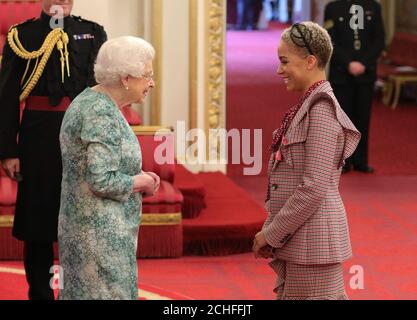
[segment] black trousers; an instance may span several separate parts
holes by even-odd
[[[360,142],[354,154],[345,162],[349,165],[362,166],[368,166],[368,148],[369,132],[373,94],[374,83],[362,83],[352,82],[347,85],[333,85],[334,93],[342,108],[362,135]]]
[[[24,241],[24,262],[26,277],[29,287],[29,293],[28,291],[29,300],[54,300],[54,293],[50,285],[50,282],[53,276],[49,269],[54,265],[53,242],[32,242]]]
[[[256,28],[255,15],[255,0],[238,0],[237,3],[237,25],[238,29],[244,30],[248,27],[252,29]]]

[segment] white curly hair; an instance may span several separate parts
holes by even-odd
[[[99,84],[110,85],[115,85],[119,84],[122,78],[129,76],[137,78],[142,76],[144,72],[145,64],[153,60],[155,55],[155,51],[152,45],[143,39],[138,37],[128,36],[123,36],[106,41],[99,50],[94,68],[96,82]]]

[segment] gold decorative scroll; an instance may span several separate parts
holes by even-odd
[[[181,224],[182,220],[182,213],[164,214],[159,214],[143,213],[142,216],[141,226],[150,226],[173,225],[177,225]],[[2,228],[13,227],[14,216],[12,215],[0,215],[0,227]]]
[[[193,129],[197,128],[198,106],[198,0],[189,0],[189,38],[190,65],[189,78],[190,76],[189,85],[189,129]]]
[[[173,130],[173,128],[157,126],[131,126],[132,129],[136,135],[165,135],[172,134]]]
[[[141,226],[152,226],[173,225],[177,225],[181,224],[182,220],[182,214],[180,213],[166,214],[157,214],[143,213],[142,216]]]
[[[224,55],[225,37],[225,0],[206,0],[206,71],[206,131],[208,139],[208,156],[214,153],[218,155],[220,154],[219,140],[210,136],[216,136],[215,130],[224,127],[223,113],[224,111],[224,103],[225,81],[224,77],[225,59]]]
[[[11,227],[13,226],[14,216],[12,215],[0,215],[0,227],[2,228]]]
[[[163,58],[163,47],[162,43],[163,39],[163,0],[152,0],[152,43],[155,49],[156,53],[155,61],[153,67],[156,77],[155,81],[156,85],[152,91],[151,98],[151,125],[161,125],[161,111],[162,89],[162,82],[163,72],[162,68]]]

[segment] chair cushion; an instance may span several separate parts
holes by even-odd
[[[142,213],[177,213],[181,212],[182,205],[183,201],[183,196],[179,190],[170,183],[161,179],[161,184],[159,189],[157,193],[153,196],[144,198],[143,202]]]
[[[172,160],[172,163],[168,163],[158,164],[155,160],[155,156],[159,153],[154,151],[162,144],[169,145],[169,150],[164,151],[167,153],[170,153],[169,158],[173,158],[174,148],[174,136],[171,134],[168,135],[164,136],[162,141],[156,140],[154,135],[137,135],[141,147],[142,153],[142,167],[144,171],[149,171],[154,172],[163,180],[173,183],[174,179],[175,171],[175,165]]]
[[[0,176],[0,206],[14,206],[16,202],[17,190],[17,183],[9,178],[4,176]]]
[[[398,75],[417,75],[417,70],[412,67],[408,66],[399,66],[382,63],[381,62],[378,66],[377,74],[379,79],[385,80],[389,78],[389,76]]]
[[[205,198],[206,194],[206,190],[204,185],[197,177],[197,175],[187,170],[184,166],[180,164],[176,164],[175,169],[175,180],[174,184],[181,192],[185,191],[188,193],[198,197]]]
[[[188,219],[197,217],[207,206],[206,201],[206,189],[203,183],[198,179],[196,175],[187,170],[183,165],[177,164],[175,168],[175,179],[174,186],[178,188],[182,194],[184,198],[182,209],[183,218]]]
[[[392,64],[399,65],[407,66],[411,66],[417,68],[417,59],[415,59],[415,54],[417,50],[417,35],[411,33],[401,32],[396,32],[390,46],[387,54],[387,58],[392,61]]]
[[[14,215],[15,213],[15,206],[6,206],[0,205],[0,217],[3,216]],[[1,257],[0,259],[1,261]]]

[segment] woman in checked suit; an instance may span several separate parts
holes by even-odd
[[[274,291],[279,299],[348,299],[344,285],[342,262],[348,259],[352,256],[348,224],[344,205],[339,192],[339,182],[344,161],[355,151],[360,139],[360,134],[340,106],[326,77],[325,70],[333,51],[331,40],[326,30],[311,21],[294,25],[283,32],[278,51],[280,66],[277,74],[282,77],[289,91],[299,91],[303,95],[299,103],[287,112],[279,129],[274,132],[269,165],[268,186],[266,205],[268,216],[261,231],[255,237],[253,250],[256,257],[272,258],[270,265],[278,275]]]

